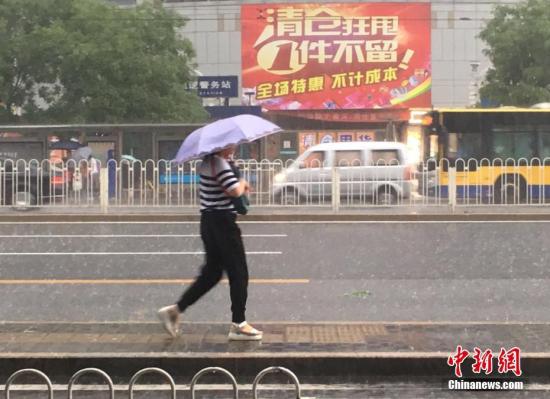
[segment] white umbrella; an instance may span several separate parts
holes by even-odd
[[[180,163],[203,157],[221,150],[230,146],[252,141],[282,130],[280,127],[267,120],[253,115],[245,114],[219,120],[209,124],[192,132],[184,141],[174,160]]]

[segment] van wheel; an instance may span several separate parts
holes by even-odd
[[[494,201],[498,204],[516,204],[525,202],[526,196],[526,183],[523,177],[515,175],[507,175],[499,178],[495,184],[494,189]]]
[[[299,194],[295,189],[291,188],[285,188],[278,194],[276,200],[277,204],[284,205],[297,205],[301,203],[301,198]]]
[[[29,210],[33,207],[37,205],[36,195],[30,191],[17,191],[14,196],[12,202],[12,206],[14,210],[22,211]]]
[[[375,200],[376,204],[385,206],[397,204],[397,194],[393,188],[389,187],[382,187],[377,192]]]

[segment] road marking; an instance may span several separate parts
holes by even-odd
[[[394,220],[384,221],[380,220],[370,221],[359,221],[355,220],[343,221],[338,220],[326,221],[310,221],[280,220],[278,221],[239,221],[238,224],[480,224],[519,223],[550,223],[550,220]],[[160,224],[164,225],[191,224],[199,224],[199,221],[105,221],[98,222],[92,221],[62,222],[56,221],[38,221],[34,222],[0,222],[0,225],[71,225],[82,224],[91,225],[95,224],[100,225],[106,225],[111,224],[120,225],[143,224]],[[293,216],[289,214],[289,219]]]
[[[149,284],[162,285],[174,285],[189,284],[195,281],[194,279],[0,279],[0,285],[145,285]],[[250,279],[248,283],[255,284],[310,284],[310,279]],[[228,283],[228,279],[222,279],[221,283]]]
[[[168,255],[172,256],[177,255],[204,255],[205,251],[186,251],[182,252],[0,252],[0,256],[118,256],[122,255],[127,256],[164,255]],[[280,255],[283,253],[279,251],[252,251],[250,252],[246,252],[246,255]]]
[[[401,220],[403,221],[395,220],[388,221],[271,221],[267,222],[261,221],[243,221],[238,224],[468,224],[513,223],[550,223],[550,220],[497,220],[499,221],[491,220],[476,220],[472,221],[464,220],[459,221],[455,220],[435,220],[431,221],[427,220],[422,220],[418,221],[412,220]]]
[[[109,224],[199,224],[199,221],[129,221],[131,222],[125,221],[71,221],[32,221],[30,222],[0,222],[0,224],[5,225],[44,225],[42,224],[50,225],[85,224],[96,224],[100,225]]]
[[[40,235],[0,235],[0,238],[142,238],[140,237],[149,238],[191,238],[200,237],[200,234],[102,234],[70,235],[42,234]],[[255,238],[255,237],[270,238],[287,237],[287,234],[242,234],[242,237]]]

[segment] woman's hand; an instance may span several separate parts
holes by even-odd
[[[238,186],[234,189],[226,193],[230,196],[233,197],[239,197],[244,194],[248,194],[250,190],[250,186],[248,182],[244,179],[240,179],[239,182],[239,186]]]
[[[244,194],[249,195],[251,188],[250,184],[245,180],[243,179],[241,180],[244,186],[243,187]]]

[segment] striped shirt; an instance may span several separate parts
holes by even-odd
[[[212,210],[222,210],[232,212],[236,212],[232,203],[231,197],[225,193],[231,191],[239,186],[239,181],[232,170],[228,162],[221,157],[216,155],[204,158],[199,170],[200,180],[200,208],[201,212]]]

